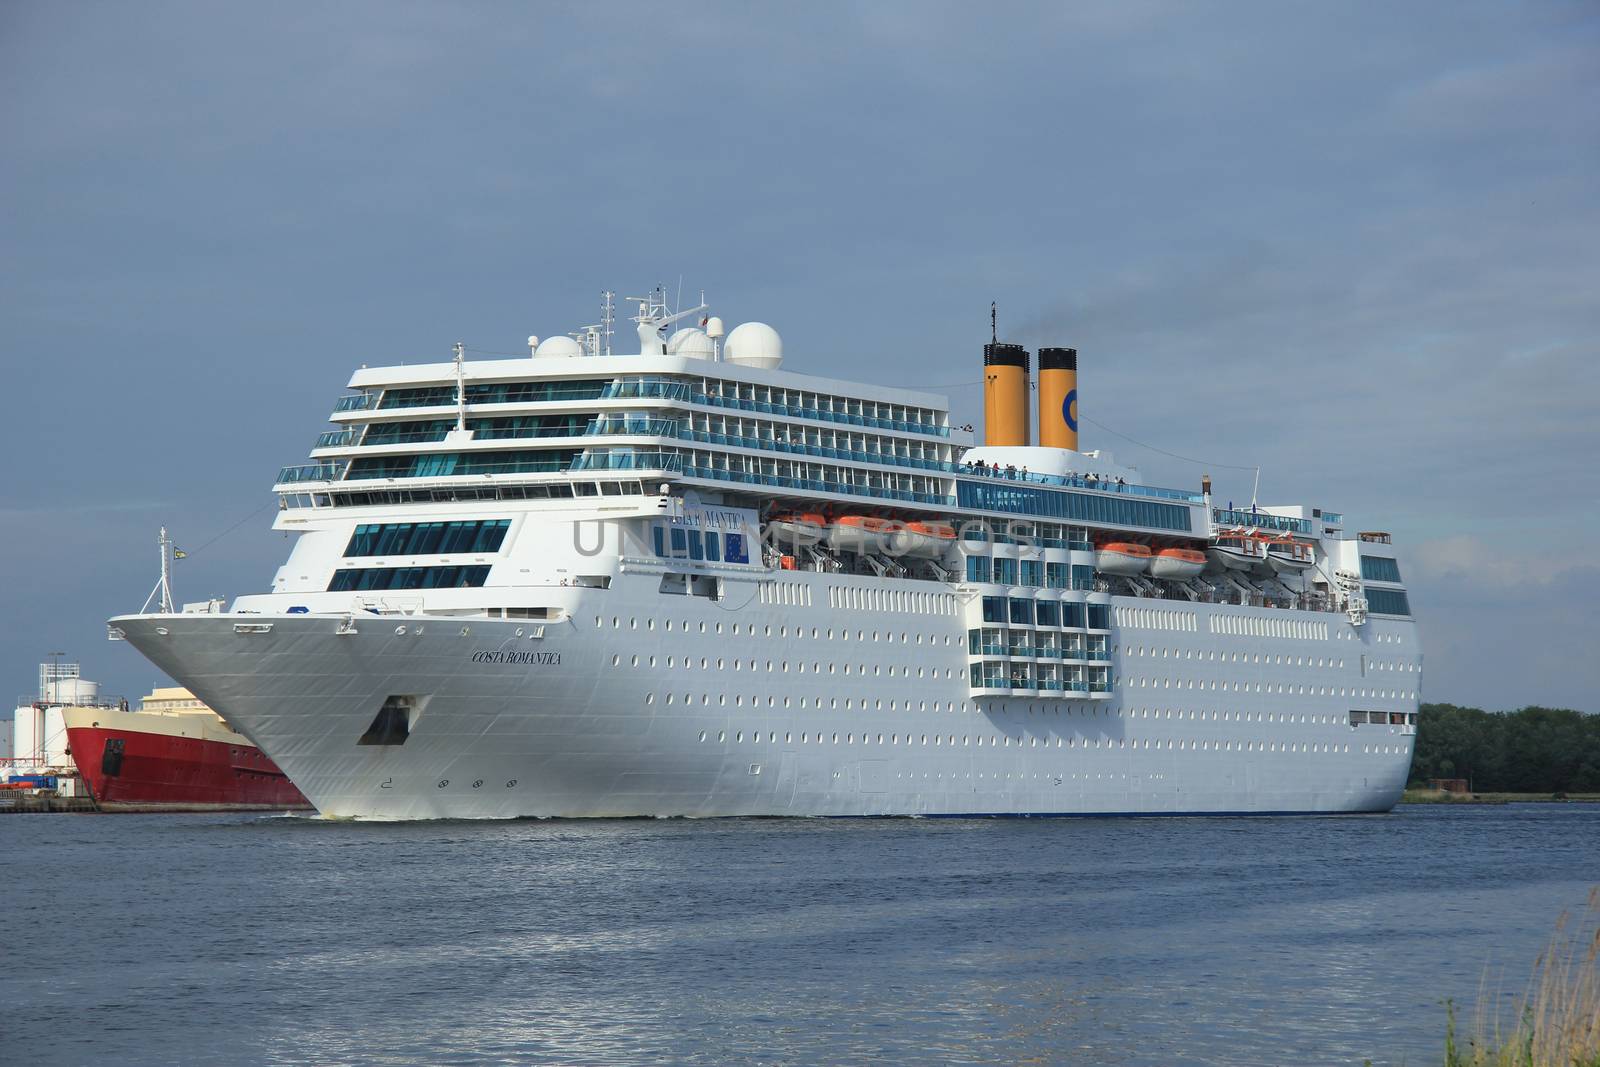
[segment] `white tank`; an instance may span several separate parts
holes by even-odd
[[[576,340],[563,335],[557,335],[546,338],[538,344],[534,354],[538,358],[571,358],[581,356],[582,348]]]
[[[723,349],[726,360],[743,365],[767,369],[776,369],[782,362],[782,344],[780,336],[772,327],[760,322],[748,322],[735,327],[727,336]]]
[[[83,704],[95,702],[99,696],[99,684],[82,678],[66,678],[48,682],[45,687],[45,696],[47,701],[55,703],[74,704]]]
[[[701,359],[712,359],[715,354],[714,342],[706,332],[696,328],[685,328],[674,332],[667,340],[666,349],[668,354]]]

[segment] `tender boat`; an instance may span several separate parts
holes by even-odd
[[[939,558],[955,543],[956,533],[954,527],[947,524],[924,522],[908,522],[888,537],[888,551],[894,555],[906,555],[929,558]]]
[[[1265,563],[1265,552],[1260,542],[1246,534],[1221,534],[1207,549],[1206,554],[1211,563],[1224,570],[1250,571]]]
[[[1310,569],[1313,564],[1312,552],[1309,546],[1290,540],[1275,542],[1271,542],[1266,545],[1266,559],[1273,571],[1281,575],[1299,575]]]
[[[1101,573],[1117,575],[1138,575],[1147,571],[1151,563],[1152,551],[1150,547],[1142,544],[1121,542],[1111,542],[1100,545],[1095,552],[1096,569]]]
[[[1166,548],[1156,552],[1150,563],[1150,575],[1158,579],[1178,581],[1186,580],[1196,577],[1203,571],[1207,558],[1204,552],[1180,548]]]
[[[827,532],[827,519],[820,513],[784,513],[773,516],[768,523],[775,540],[782,545],[810,545],[821,541]]]
[[[827,539],[830,546],[839,550],[860,553],[876,553],[886,551],[889,537],[901,530],[901,523],[871,516],[855,515],[844,515],[837,518],[828,530]]]

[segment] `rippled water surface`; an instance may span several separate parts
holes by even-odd
[[[1563,910],[1577,912],[1600,875],[1600,806],[1520,805],[1498,808],[1404,808],[1382,818],[923,820],[358,824],[257,816],[13,816],[0,821],[6,877],[0,892],[0,1033],[9,1052],[47,1063],[933,1063],[1232,1064],[1439,1063],[1446,998],[1473,1003],[1484,975],[1518,993]]]

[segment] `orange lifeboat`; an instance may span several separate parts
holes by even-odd
[[[1153,553],[1150,547],[1142,544],[1123,542],[1109,542],[1098,546],[1095,552],[1095,563],[1097,571],[1107,574],[1120,575],[1137,575],[1145,572],[1149,567]]]
[[[875,553],[884,551],[890,537],[902,530],[902,524],[896,521],[861,515],[844,515],[836,518],[826,534],[830,546],[838,550],[860,553]]]
[[[1180,548],[1166,548],[1156,552],[1150,562],[1150,575],[1154,578],[1166,580],[1181,581],[1196,577],[1201,573],[1208,559],[1204,552]]]
[[[776,541],[782,546],[807,545],[814,544],[822,540],[827,531],[827,520],[821,513],[785,513],[772,516],[769,521],[769,526]]]
[[[957,531],[949,524],[917,521],[903,523],[900,530],[889,538],[888,550],[891,554],[933,558],[941,557],[955,541]]]

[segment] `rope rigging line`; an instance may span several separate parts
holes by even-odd
[[[184,557],[191,557],[212,545],[264,511],[276,506],[276,497],[274,500],[262,505],[205,542],[196,548],[184,551]]]
[[[1146,443],[1115,430],[1085,415],[1080,414],[1079,418],[1104,431],[1112,434],[1135,445],[1166,456],[1201,466],[1247,471],[1257,471],[1260,467],[1253,465],[1234,465],[1197,459],[1168,451]]]

